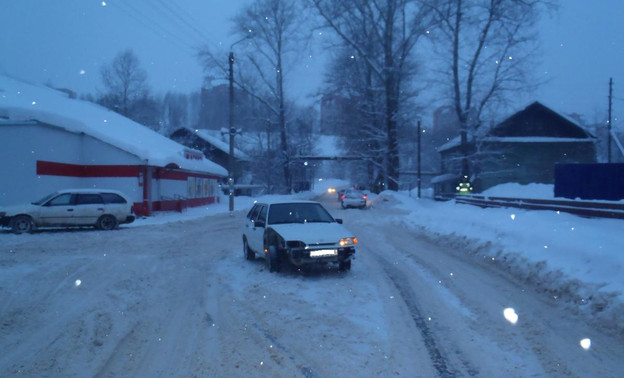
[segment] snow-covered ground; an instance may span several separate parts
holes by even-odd
[[[245,261],[239,232],[246,209],[250,208],[255,198],[236,197],[234,214],[229,215],[226,197],[219,204],[141,219],[116,231],[41,232],[26,236],[0,232],[0,375],[53,376],[317,376],[373,375],[444,376],[462,375],[493,376],[615,376],[624,369],[622,341],[622,260],[616,253],[623,248],[617,221],[585,218],[548,212],[490,209],[415,198],[408,193],[370,195],[370,210],[341,210],[334,194],[324,194],[328,186],[341,187],[348,183],[329,180],[317,183],[314,192],[295,195],[303,198],[318,197],[361,238],[352,272],[342,274],[336,270],[269,274],[261,260]],[[510,186],[504,190],[509,197],[532,190],[535,196],[548,196],[549,188]]]
[[[410,227],[446,240],[457,238],[467,241],[470,249],[466,252],[482,254],[484,258],[498,261],[519,276],[530,280],[557,295],[567,295],[566,300],[576,302],[581,308],[585,307],[592,312],[602,312],[616,317],[620,326],[624,327],[624,249],[623,220],[585,218],[565,213],[516,209],[487,208],[436,201],[426,198],[418,199],[415,191],[399,193],[385,192],[378,197],[373,194],[368,197],[372,205],[381,200],[395,202],[397,207],[406,210],[408,214],[399,215],[401,222]],[[228,212],[227,197],[220,204],[186,210],[182,213],[160,213],[152,217],[137,220],[131,227],[154,224],[160,224],[187,219],[199,218],[208,215]],[[503,184],[485,191],[482,195],[521,198],[553,198],[553,185],[535,184],[523,185],[515,184]],[[331,187],[346,187],[349,183],[339,180],[327,180],[316,183],[313,192],[295,194],[300,198],[311,198],[324,193]],[[262,198],[236,197],[234,209],[250,209],[254,201]],[[289,198],[289,196],[272,196]]]
[[[624,247],[623,220],[585,218],[565,213],[516,209],[487,208],[434,201],[428,198],[417,199],[415,189],[412,193],[404,192],[399,193],[385,192],[378,197],[373,194],[368,197],[372,205],[381,200],[395,202],[395,206],[409,213],[396,216],[407,226],[438,237],[443,240],[462,239],[468,243],[469,253],[480,254],[485,258],[499,261],[517,276],[526,278],[546,290],[552,290],[555,296],[565,296],[564,300],[574,302],[581,308],[616,319],[619,325],[624,328]],[[521,198],[538,198],[553,199],[553,186],[542,184],[503,184],[485,191],[482,195]],[[188,209],[182,213],[161,213],[151,217],[137,220],[132,227],[196,218],[212,214],[228,212],[228,203],[225,197],[220,204],[203,208]],[[327,180],[318,182],[312,192],[295,194],[300,198],[310,198],[325,193],[329,187],[346,187],[348,183],[341,180]],[[236,197],[235,209],[250,209],[254,201],[262,198]],[[286,198],[290,196],[271,196]]]

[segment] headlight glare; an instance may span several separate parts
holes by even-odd
[[[357,244],[357,238],[353,237],[349,237],[347,238],[341,238],[339,242],[340,246],[344,246],[353,245]]]

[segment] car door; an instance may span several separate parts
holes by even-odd
[[[262,253],[264,248],[263,241],[264,232],[266,225],[267,204],[259,204],[257,213],[251,221],[249,232],[248,242],[251,248],[258,253]]]
[[[81,225],[92,225],[96,223],[98,219],[105,211],[105,205],[102,196],[98,193],[79,193],[76,195],[74,217],[74,224]]]
[[[72,223],[75,210],[71,193],[64,193],[52,198],[43,204],[42,204],[40,212],[40,223],[42,226],[70,224]]]

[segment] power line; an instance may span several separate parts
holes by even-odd
[[[150,18],[146,14],[127,2],[121,1],[117,2],[108,2],[107,5],[113,5],[118,8],[119,11],[153,32],[157,35],[162,37],[164,34],[170,38],[164,38],[191,55],[195,54],[192,46],[188,44],[184,39],[173,33],[161,24]]]
[[[212,38],[203,31],[197,27],[193,17],[183,8],[175,2],[171,2],[169,3],[162,0],[158,0],[158,3],[162,5],[166,10],[184,25],[203,43],[207,42],[212,42]],[[170,5],[174,5],[177,9],[175,9]],[[179,13],[185,13],[182,15]]]

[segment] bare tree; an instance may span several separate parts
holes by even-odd
[[[410,0],[309,0],[316,9],[324,21],[325,26],[331,29],[353,50],[356,57],[362,60],[370,74],[369,97],[379,87],[383,94],[382,110],[385,139],[384,147],[385,151],[385,178],[387,189],[398,190],[400,165],[398,131],[400,119],[400,107],[407,84],[414,67],[412,63],[416,44],[420,37],[424,35],[431,22],[430,16],[431,8],[421,6],[420,1]]]
[[[285,88],[287,72],[295,63],[301,47],[305,42],[304,17],[299,0],[256,0],[234,18],[235,35],[242,40],[247,39],[247,43],[240,44],[238,48],[243,52],[244,59],[237,59],[239,64],[234,80],[237,85],[267,107],[271,115],[271,123],[276,124],[280,135],[280,149],[285,187],[291,188],[290,157],[288,142],[288,102]],[[199,54],[208,68],[217,67],[225,74],[227,69],[210,49],[203,49]]]
[[[436,42],[442,42],[443,49],[439,51],[445,66],[453,105],[459,120],[462,156],[461,173],[465,176],[470,176],[470,161],[469,137],[478,138],[477,131],[481,123],[483,113],[490,105],[503,103],[509,95],[530,87],[531,80],[527,78],[531,55],[535,52],[535,39],[534,28],[538,21],[540,9],[553,5],[553,1],[547,0],[432,0],[427,3],[438,17],[440,37]]]
[[[106,90],[102,96],[100,101],[103,105],[115,110],[125,116],[132,118],[131,109],[134,103],[140,100],[144,100],[148,96],[147,75],[145,70],[141,68],[140,64],[138,59],[132,50],[128,49],[118,54],[111,63],[102,67],[101,72],[102,81]]]
[[[330,123],[333,129],[337,130],[340,137],[340,145],[347,155],[360,157],[362,161],[355,161],[350,164],[351,181],[359,183],[366,183],[375,189],[382,189],[376,179],[386,168],[387,149],[384,148],[387,135],[384,125],[383,100],[383,91],[374,79],[373,72],[363,59],[356,58],[353,54],[353,49],[347,46],[342,46],[332,60],[325,78],[326,84],[324,90],[325,96],[341,104],[343,108],[330,119],[324,119],[323,122]],[[367,36],[365,32],[358,36],[354,34],[354,38],[361,38],[363,46],[370,50],[375,47],[371,44],[366,45]]]
[[[176,129],[185,126],[190,126],[188,122],[188,112],[189,106],[188,95],[183,94],[167,92],[163,100],[163,130],[165,135],[167,135]]]

